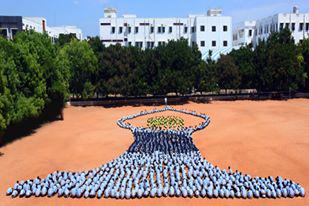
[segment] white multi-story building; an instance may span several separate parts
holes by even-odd
[[[309,13],[300,13],[298,7],[294,5],[292,13],[279,13],[262,19],[256,20],[255,25],[253,21],[249,27],[245,26],[234,29],[233,36],[233,46],[241,46],[247,44],[249,39],[247,38],[238,38],[238,33],[242,33],[242,30],[244,30],[244,36],[247,37],[246,33],[254,28],[254,32],[252,42],[254,46],[258,45],[259,41],[267,39],[272,32],[278,32],[284,28],[290,28],[291,32],[296,44],[300,42],[304,39],[309,38]]]
[[[255,43],[258,44],[259,40],[264,39],[264,40],[268,38],[271,32],[276,32],[281,30],[286,27],[290,29],[292,33],[292,35],[295,41],[295,43],[299,43],[300,42],[304,39],[309,37],[309,13],[300,13],[298,7],[294,5],[292,13],[279,13],[257,21],[256,24],[256,37]]]
[[[39,33],[47,32],[46,31],[46,19],[42,17],[22,17],[22,21],[23,25],[22,29],[25,30],[33,30]]]
[[[83,38],[82,34],[82,30],[79,28],[75,26],[62,26],[60,27],[47,27],[47,31],[48,35],[52,37],[54,39],[58,39],[60,34],[75,34],[76,38],[80,40],[84,39]]]
[[[75,34],[77,39],[82,40],[82,30],[74,26],[49,27],[47,26],[46,19],[42,17],[33,17],[11,16],[0,16],[0,35],[8,39],[13,39],[16,34],[18,31],[33,30],[39,33],[47,33],[52,39],[56,39],[58,38],[60,34]]]
[[[208,55],[210,49],[212,52],[212,58],[217,59],[221,53],[226,53],[230,51],[232,47],[232,18],[227,16],[222,16],[222,10],[218,9],[212,9],[207,12],[207,14],[197,15],[191,15],[187,18],[139,18],[135,15],[124,15],[121,17],[117,17],[117,13],[115,9],[108,8],[104,10],[104,18],[100,18],[100,38],[103,44],[107,46],[115,44],[119,44],[123,46],[136,46],[142,48],[142,49],[151,48],[164,44],[171,40],[177,40],[181,38],[187,39],[189,45],[196,44],[200,50],[205,59]]]
[[[233,46],[243,46],[251,44],[253,44],[255,31],[256,25],[256,21],[246,21],[242,22],[233,27]]]

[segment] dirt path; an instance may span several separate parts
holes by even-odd
[[[46,124],[32,135],[16,141],[0,149],[3,154],[0,158],[0,205],[7,206],[21,205],[25,206],[40,205],[118,205],[205,205],[309,205],[309,99],[299,99],[286,101],[252,101],[214,102],[210,104],[200,104],[192,103],[175,107],[190,109],[208,114],[211,118],[211,124],[205,129],[194,134],[194,142],[207,160],[223,169],[230,166],[252,176],[281,176],[289,178],[302,184],[307,193],[306,198],[284,199],[261,199],[245,200],[241,199],[165,198],[124,200],[102,199],[41,198],[18,198],[14,199],[5,196],[6,189],[14,184],[16,180],[29,179],[39,176],[43,177],[56,170],[63,170],[80,171],[95,168],[115,158],[126,150],[132,142],[133,138],[129,131],[116,126],[116,120],[125,115],[132,114],[145,109],[152,109],[152,107],[120,107],[114,108],[92,107],[69,107],[65,109],[65,120]]]

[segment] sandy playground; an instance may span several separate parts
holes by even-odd
[[[154,108],[149,106],[137,107],[127,106],[111,108],[97,107],[67,107],[64,112],[64,121],[57,121],[43,125],[32,134],[5,146],[0,149],[3,154],[0,158],[0,205],[7,206],[21,205],[25,206],[40,205],[130,205],[276,205],[309,205],[309,99],[295,99],[286,101],[237,101],[233,102],[217,101],[207,104],[191,103],[174,107],[194,110],[200,113],[206,113],[211,117],[211,123],[207,128],[193,135],[194,142],[206,159],[213,164],[225,170],[230,166],[233,170],[237,169],[252,176],[275,176],[279,175],[290,179],[301,184],[306,190],[306,198],[283,199],[244,199],[172,198],[152,198],[128,200],[102,199],[78,199],[53,197],[49,198],[13,198],[5,196],[6,189],[18,180],[32,179],[38,176],[44,177],[48,174],[57,170],[81,171],[91,169],[106,163],[120,155],[128,148],[133,141],[133,137],[129,130],[122,129],[116,125],[116,120],[123,116],[136,113],[142,110]],[[189,116],[183,117],[186,124],[194,126],[201,120]],[[144,125],[146,118],[141,117],[130,122],[135,125]]]

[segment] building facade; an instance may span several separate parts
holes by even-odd
[[[245,21],[234,26],[233,29],[233,46],[243,46],[251,44],[253,45],[253,43],[255,36],[256,21]]]
[[[22,30],[23,26],[22,17],[20,16],[0,16],[0,36],[1,36],[7,39],[11,39],[15,36],[17,32]]]
[[[208,11],[207,14],[197,15],[189,15],[188,18],[139,18],[135,15],[124,15],[121,17],[117,17],[117,13],[115,9],[109,9],[104,9],[104,18],[100,18],[100,38],[103,44],[106,46],[117,44],[124,46],[136,46],[143,49],[152,48],[166,43],[171,40],[176,40],[183,38],[187,40],[190,46],[196,44],[200,50],[204,58],[208,57],[209,50],[212,51],[212,58],[217,58],[222,53],[226,53],[230,51],[232,47],[232,21],[231,17],[221,15],[222,11],[218,9],[213,9]]]
[[[43,33],[46,32],[46,19],[42,17],[22,17],[23,27],[22,27],[24,31],[27,30],[33,30],[39,33]]]
[[[81,40],[83,39],[82,30],[79,28],[75,26],[63,26],[59,27],[47,27],[47,32],[50,37],[52,37],[53,40],[58,39],[60,34],[75,34],[75,35],[77,39]]]
[[[42,17],[33,17],[11,16],[0,16],[0,35],[8,39],[13,39],[17,32],[20,31],[33,30],[39,33],[47,33],[53,40],[58,38],[60,34],[75,34],[77,39],[82,40],[83,36],[82,35],[82,30],[75,26],[71,26],[51,27],[47,26],[46,19]]]
[[[248,27],[248,22],[243,23],[244,26],[240,27],[236,27],[233,31],[233,46],[242,46],[247,44],[250,42],[250,38],[241,38],[239,34],[243,33],[245,37],[249,37],[245,33],[254,28],[254,33],[251,41],[255,47],[262,40],[266,40],[272,32],[278,32],[285,28],[289,28],[291,32],[296,44],[302,42],[304,39],[309,38],[309,13],[300,13],[298,6],[294,6],[292,12],[288,13],[280,13],[264,18],[254,21]]]

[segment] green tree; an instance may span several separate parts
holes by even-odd
[[[228,54],[231,55],[235,63],[239,69],[240,74],[241,78],[240,89],[245,89],[254,88],[255,66],[253,61],[254,56],[254,52],[251,46],[245,46],[235,50],[234,49]]]
[[[301,45],[302,55],[303,59],[304,73],[305,80],[305,84],[303,88],[306,90],[304,91],[309,91],[309,77],[308,79],[309,75],[309,39],[305,39]]]
[[[57,40],[56,39],[57,45],[60,45],[58,46],[63,47],[65,45],[70,43],[71,41],[76,40],[77,40],[76,35],[76,34],[71,33],[69,34],[59,34],[59,36]]]
[[[74,40],[67,44],[61,49],[60,54],[62,56],[69,61],[69,66],[71,75],[70,84],[70,92],[74,95],[79,98],[90,98],[94,96],[94,91],[95,75],[97,71],[97,66],[98,62],[96,57],[93,51],[89,45],[86,41],[80,41]]]
[[[206,58],[206,61],[201,61],[199,68],[196,73],[195,86],[196,91],[201,92],[210,92],[217,91],[218,89],[218,82],[217,73],[216,62],[210,58],[212,53],[210,50],[209,53],[207,60]]]
[[[256,72],[255,81],[255,88],[259,91],[263,91],[266,86],[267,82],[269,82],[271,78],[271,75],[268,74],[269,70],[268,71],[267,59],[268,61],[267,45],[265,41],[263,40],[262,42],[261,40],[256,48],[255,47],[253,60],[255,67],[255,74]]]
[[[33,56],[39,67],[40,72],[42,72],[42,77],[44,80],[44,84],[46,88],[46,95],[44,101],[46,107],[50,107],[51,109],[60,110],[64,107],[64,103],[69,97],[69,85],[70,73],[67,59],[60,54],[56,46],[52,44],[50,37],[46,34],[37,33],[33,31],[27,32],[22,32],[18,34],[14,40],[16,43],[16,45],[21,45],[21,48],[25,48],[27,53],[32,56]]]
[[[291,89],[297,90],[303,81],[303,69],[301,65],[303,63],[298,60],[298,57],[300,54],[298,49],[294,42],[294,39],[292,38],[290,30],[286,28],[279,33],[272,33],[267,41],[267,70],[264,74],[265,83],[264,89],[268,91],[287,91]]]
[[[190,93],[194,87],[195,78],[196,70],[198,70],[201,59],[201,54],[196,45],[190,47],[185,39],[181,38],[180,40],[176,41],[169,41],[167,45],[162,47],[158,47],[157,49],[160,57],[161,65],[160,69],[158,73],[160,84],[160,89],[163,94],[174,92],[177,94],[181,94]]]
[[[240,74],[239,69],[235,64],[235,63],[232,57],[228,55],[221,55],[221,56],[217,63],[217,68],[218,80],[220,89],[238,89],[240,84],[241,78]]]
[[[159,94],[163,94],[162,93],[160,86],[159,71],[161,68],[161,61],[160,59],[161,57],[159,53],[160,48],[155,48],[157,49],[149,49],[145,50],[141,59],[142,69],[143,73],[142,75],[145,79],[147,87],[147,93],[155,95]]]
[[[31,53],[31,46],[26,43],[22,43],[18,41],[12,42],[0,38],[0,55],[1,59],[0,64],[1,98],[0,96],[1,124],[1,130],[3,131],[6,127],[16,123],[18,123],[26,119],[39,116],[44,108],[46,96],[46,87],[42,71],[38,62],[37,53]],[[16,39],[19,38],[17,34]]]
[[[104,46],[101,41],[99,37],[97,36],[95,37],[88,37],[88,42],[90,46],[94,52],[97,56],[99,58],[100,53],[102,53],[104,49]]]

